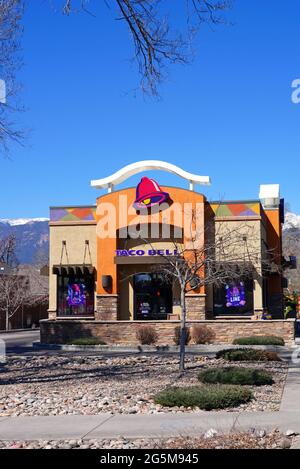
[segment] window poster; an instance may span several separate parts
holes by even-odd
[[[77,306],[84,305],[86,301],[86,298],[85,287],[84,283],[70,283],[68,284],[67,297],[67,304],[70,306]]]
[[[237,284],[231,285],[226,285],[225,290],[226,288],[226,306],[227,308],[245,306],[246,304],[246,299],[245,288],[244,281],[243,283],[242,281]]]

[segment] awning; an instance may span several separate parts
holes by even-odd
[[[61,276],[76,276],[93,275],[95,271],[95,267],[90,264],[73,264],[65,265],[59,264],[61,265],[54,265],[52,270],[53,274]]]

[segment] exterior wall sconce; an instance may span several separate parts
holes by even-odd
[[[102,275],[102,285],[103,289],[107,290],[111,290],[112,288],[112,276],[110,275]]]

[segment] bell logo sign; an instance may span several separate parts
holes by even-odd
[[[170,197],[167,192],[163,192],[158,184],[155,180],[147,178],[148,177],[143,177],[137,187],[136,192],[136,199],[133,205],[135,209],[139,210],[156,206],[162,203],[167,201]]]

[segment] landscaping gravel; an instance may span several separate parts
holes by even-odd
[[[193,450],[202,449],[289,449],[292,444],[292,438],[282,435],[276,430],[269,433],[252,431],[254,432],[239,433],[226,435],[215,432],[211,432],[211,436],[205,435],[193,438],[181,437],[158,440],[149,440],[141,439],[129,440],[125,439],[103,440],[67,440],[49,441],[45,440],[33,441],[0,441],[0,449],[107,449],[189,449]]]
[[[153,402],[153,396],[164,388],[172,386],[202,385],[197,381],[197,375],[203,368],[229,365],[226,361],[200,356],[189,356],[186,360],[187,371],[181,379],[178,373],[178,357],[173,356],[143,355],[109,357],[105,356],[74,356],[59,354],[47,356],[9,357],[6,365],[0,368],[0,416],[68,415],[73,414],[95,415],[101,413],[119,413],[127,414],[146,413],[153,414],[165,412],[204,412],[198,409],[165,408]],[[270,371],[273,375],[275,383],[271,386],[249,387],[253,392],[256,399],[229,411],[278,411],[288,366],[284,362],[248,363],[243,362],[234,366],[252,366]]]

